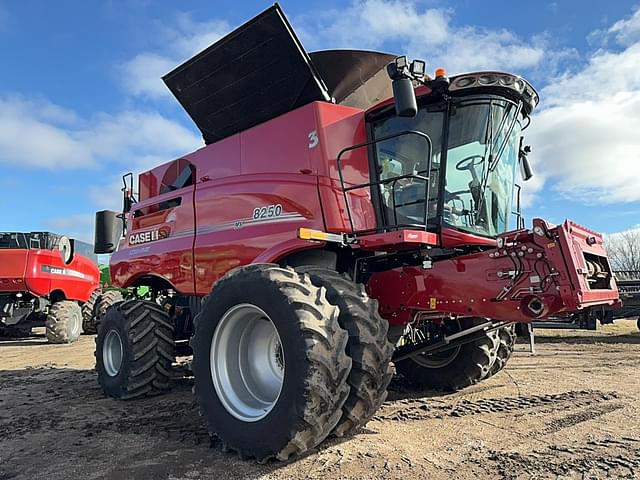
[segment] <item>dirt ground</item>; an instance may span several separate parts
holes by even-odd
[[[85,335],[76,345],[48,345],[42,335],[22,340],[0,340],[0,479],[159,479],[234,478],[295,479],[309,478],[460,479],[483,478],[526,479],[553,478],[640,478],[640,336],[633,321],[620,321],[597,332],[537,330],[537,354],[533,357],[522,343],[506,369],[492,379],[458,393],[447,395],[409,391],[400,377],[393,380],[388,401],[360,435],[341,441],[329,440],[304,458],[291,462],[260,465],[220,451],[219,445],[208,438],[191,395],[191,381],[185,368],[177,368],[173,392],[164,396],[124,403],[103,397],[94,370],[94,337]]]

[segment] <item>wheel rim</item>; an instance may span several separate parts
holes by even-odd
[[[450,349],[439,352],[428,354],[423,354],[412,357],[412,360],[419,365],[426,368],[442,368],[453,362],[457,357],[462,346],[458,346]],[[458,332],[461,330],[461,326],[458,320],[447,322],[442,326],[446,333],[450,334]]]
[[[459,346],[448,350],[431,354],[425,354],[412,357],[415,362],[420,365],[427,368],[441,368],[450,364],[457,357],[461,347]]]
[[[121,338],[119,334],[116,330],[110,330],[105,337],[103,348],[103,363],[105,371],[109,376],[114,377],[119,373],[122,364],[123,354],[123,346]]]
[[[71,337],[74,338],[80,336],[82,327],[82,316],[81,312],[79,313],[74,313],[72,316],[72,320]]]
[[[217,326],[212,339],[210,351],[210,366],[212,379],[217,396],[227,411],[237,419],[247,422],[255,422],[267,416],[277,402],[283,385],[285,367],[284,354],[278,332],[274,324],[267,314],[257,306],[249,304],[241,304],[233,307],[225,313]]]

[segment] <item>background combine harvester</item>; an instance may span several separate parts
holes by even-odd
[[[104,210],[96,215],[96,253],[113,253],[110,264],[113,284],[125,288],[147,285],[157,301],[129,300],[111,307],[100,322],[97,340],[97,371],[105,393],[120,399],[160,393],[168,388],[175,347],[191,339],[196,396],[210,432],[218,436],[225,447],[262,461],[274,457],[283,460],[311,449],[330,434],[340,436],[354,432],[372,417],[385,398],[394,363],[398,372],[420,387],[452,390],[471,385],[500,371],[510,356],[514,340],[513,324],[617,302],[618,294],[600,235],[569,221],[557,226],[536,218],[528,229],[523,225],[514,178],[519,166],[526,181],[531,174],[521,133],[539,99],[533,87],[518,75],[483,71],[448,78],[443,70],[427,77],[424,63],[377,52],[347,51],[305,52],[277,4],[163,77],[166,83],[199,128],[208,146],[139,175],[137,199],[133,195],[133,176],[125,176],[124,214]],[[513,216],[517,229],[508,228]]]
[[[0,335],[17,336],[28,336],[33,327],[46,326],[46,336],[50,343],[69,343],[77,340],[83,329],[83,322],[93,323],[93,305],[99,293],[99,272],[91,245],[49,232],[2,232],[0,236]]]

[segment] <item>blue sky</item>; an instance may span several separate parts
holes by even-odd
[[[94,210],[120,207],[119,176],[129,170],[138,172],[201,146],[198,132],[162,84],[160,76],[267,6],[267,2],[186,1],[166,2],[140,0],[99,2],[0,1],[0,213],[0,230],[55,230],[91,240]],[[568,217],[602,232],[617,232],[640,224],[640,134],[640,4],[635,2],[558,1],[554,2],[373,0],[284,0],[281,4],[308,50],[349,47],[385,50],[427,59],[430,70],[441,65],[451,73],[487,69],[509,70],[529,78],[542,94],[542,103],[527,134],[537,177],[525,189],[526,216],[541,216],[557,223]]]

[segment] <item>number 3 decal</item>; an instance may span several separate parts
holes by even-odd
[[[311,149],[317,146],[319,142],[319,141],[316,129],[312,131],[308,134],[309,142],[308,148]]]

